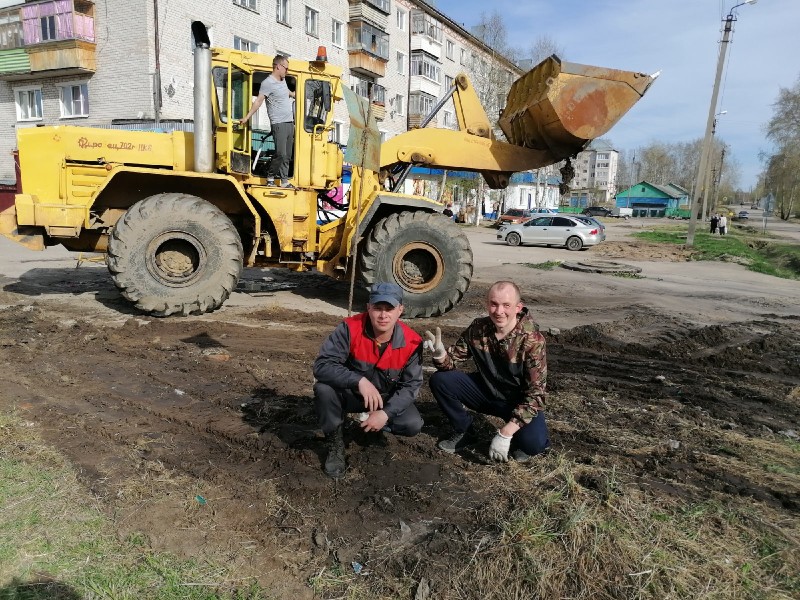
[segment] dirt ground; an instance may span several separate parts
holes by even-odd
[[[60,254],[44,259],[6,253],[0,268],[0,377],[4,383],[0,410],[14,410],[41,426],[45,438],[72,459],[87,486],[119,526],[121,536],[142,531],[154,549],[239,563],[243,578],[254,574],[280,597],[312,597],[308,579],[323,569],[360,563],[376,577],[437,580],[435,570],[469,549],[462,543],[484,498],[481,481],[486,469],[521,468],[487,465],[484,448],[453,457],[438,452],[435,442],[450,433],[426,386],[418,403],[426,423],[421,435],[411,439],[361,433],[353,423],[347,429],[349,473],[337,483],[321,473],[324,445],[313,414],[311,364],[323,340],[346,311],[348,287],[311,274],[247,271],[247,282],[222,310],[204,317],[153,319],[138,314],[117,294],[103,267],[90,264],[75,270],[74,261]],[[554,448],[582,462],[615,467],[624,486],[694,501],[716,490],[782,510],[791,520],[800,517],[800,491],[777,476],[750,479],[718,468],[719,432],[731,429],[749,438],[778,439],[800,431],[800,284],[749,273],[737,265],[715,265],[713,279],[681,254],[620,238],[582,257],[627,259],[646,268],[641,279],[525,268],[518,263],[543,261],[556,252],[566,261],[567,251],[508,248],[494,244],[491,230],[470,233],[476,257],[476,277],[464,301],[443,319],[410,322],[419,332],[439,324],[450,342],[480,310],[488,283],[503,276],[516,279],[547,335],[550,376],[548,417]],[[488,420],[479,424],[487,445],[495,424]],[[636,431],[635,438],[614,438],[619,430]]]

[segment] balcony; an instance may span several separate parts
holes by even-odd
[[[350,0],[348,8],[350,21],[356,20],[359,21],[365,20],[373,23],[380,28],[385,30],[388,29],[389,23],[388,14],[389,16],[388,1],[385,5],[381,2],[372,2],[360,0]]]
[[[359,80],[352,86],[352,90],[358,95],[371,100],[372,102],[371,111],[377,120],[384,120],[386,115],[386,89],[381,85],[368,80],[355,78]]]
[[[57,76],[93,74],[96,70],[93,4],[85,0],[53,0],[45,2],[30,3],[0,12],[0,80],[19,80],[51,75]]]
[[[389,56],[389,37],[387,33],[367,23],[359,21],[351,21],[348,26],[348,41],[349,67],[351,71],[370,77],[384,77],[385,69]]]

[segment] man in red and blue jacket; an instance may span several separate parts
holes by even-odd
[[[397,284],[383,282],[372,285],[366,312],[348,318],[339,324],[323,344],[313,368],[316,383],[314,387],[315,405],[320,425],[328,444],[325,472],[333,478],[343,477],[346,467],[343,433],[343,424],[346,413],[363,412],[366,416],[359,425],[366,432],[390,431],[396,435],[413,436],[420,432],[423,421],[414,403],[422,385],[422,338],[399,319],[403,309],[403,291]]]

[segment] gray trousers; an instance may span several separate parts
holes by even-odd
[[[326,384],[318,382],[314,385],[315,407],[319,420],[320,427],[325,435],[330,434],[342,424],[347,413],[365,412],[363,397],[349,389],[334,388]],[[423,425],[423,420],[416,406],[412,404],[394,418],[390,418],[387,424],[393,434],[411,437],[419,433]]]
[[[284,180],[288,180],[289,176],[289,168],[292,158],[294,146],[295,128],[295,124],[291,122],[277,123],[271,124],[272,131],[276,149],[275,154],[269,165],[268,172],[268,177],[273,178],[278,177]]]

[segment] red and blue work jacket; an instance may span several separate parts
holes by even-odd
[[[416,398],[422,385],[422,339],[417,333],[399,320],[396,324],[390,341],[382,350],[374,338],[368,313],[362,313],[346,319],[336,327],[323,344],[313,368],[315,379],[334,388],[357,391],[359,382],[364,376],[377,388],[384,400],[384,410],[390,418],[395,417],[407,408]]]

